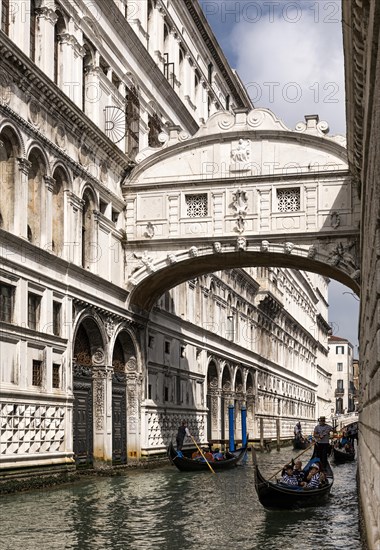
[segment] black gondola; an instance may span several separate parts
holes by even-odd
[[[205,461],[195,460],[188,456],[186,456],[186,451],[181,451],[179,455],[171,442],[167,453],[171,462],[181,471],[205,471],[210,469]],[[213,470],[221,470],[235,467],[245,456],[247,452],[247,447],[244,447],[234,454],[226,452],[226,459],[210,462],[210,464]]]
[[[296,449],[306,449],[310,444],[311,443],[307,440],[302,438],[294,438],[293,441],[293,448]]]
[[[252,448],[253,463],[254,463],[255,488],[260,502],[266,509],[293,509],[320,505],[326,502],[333,484],[333,474],[329,463],[326,470],[327,480],[325,485],[316,489],[305,489],[301,487],[295,487],[287,486],[283,484],[269,481],[265,479],[258,468],[256,454]]]
[[[355,451],[351,452],[348,452],[342,449],[338,449],[334,447],[333,446],[333,451],[334,461],[337,463],[341,463],[350,462],[355,460]]]

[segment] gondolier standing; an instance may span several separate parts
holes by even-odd
[[[334,431],[334,428],[326,423],[326,420],[324,416],[319,417],[319,424],[315,427],[313,436],[316,442],[314,456],[320,458],[323,469],[325,469],[327,465],[327,461],[329,446],[329,436],[330,432]]]
[[[191,437],[190,431],[189,430],[187,426],[187,421],[183,420],[181,425],[178,429],[178,432],[176,438],[177,451],[182,449],[184,441],[184,440],[186,436]]]

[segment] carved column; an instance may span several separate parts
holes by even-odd
[[[42,210],[41,215],[41,247],[45,249],[52,250],[52,194],[54,190],[55,183],[55,179],[49,176],[44,175],[45,190],[42,190],[41,197]]]
[[[137,363],[136,358],[132,356],[128,361],[126,365],[127,405],[127,461],[138,460],[141,454],[140,429],[139,421],[140,417],[140,397],[141,377],[137,371]]]
[[[84,201],[72,192],[70,191],[65,191],[65,210],[67,217],[67,223],[64,224],[65,228],[65,236],[62,257],[66,260],[74,263],[80,266],[82,260],[81,256],[82,224],[82,217]]]
[[[55,47],[54,42],[55,37],[54,34],[55,25],[58,19],[57,13],[50,7],[42,6],[36,10],[37,19],[36,30],[36,41],[35,62],[48,77],[52,80],[54,80],[54,57],[53,52]]]
[[[112,381],[113,367],[109,367],[101,365],[97,365],[93,367],[93,400],[94,422],[94,465],[95,469],[100,469],[112,466]]]
[[[31,164],[27,159],[19,157],[17,161],[19,172],[15,174],[15,181],[14,183],[15,187],[14,200],[15,200],[14,207],[14,226],[15,234],[26,239],[27,237],[27,229],[28,221],[27,217],[28,205],[28,176]]]
[[[60,36],[60,57],[59,70],[61,86],[62,89],[67,95],[79,108],[83,108],[83,97],[82,93],[83,83],[83,58],[85,54],[85,50],[79,43],[75,36],[68,33],[62,33]]]

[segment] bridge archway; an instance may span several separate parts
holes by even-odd
[[[305,123],[298,124],[295,130],[290,130],[267,109],[255,109],[251,112],[217,113],[191,138],[172,127],[165,146],[159,151],[148,148],[136,157],[137,165],[123,184],[126,203],[126,239],[131,253],[127,260],[128,307],[150,311],[158,298],[168,289],[202,274],[237,267],[285,267],[315,272],[340,281],[358,294],[360,277],[359,252],[359,198],[349,175],[344,138],[340,136],[329,136],[327,124],[319,121],[317,116],[308,116]]]

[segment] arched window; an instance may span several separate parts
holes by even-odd
[[[96,203],[94,195],[90,190],[86,190],[83,196],[84,206],[83,204],[82,221],[82,266],[86,269],[91,269],[91,264],[95,261],[96,255],[95,224],[95,213]]]
[[[55,182],[52,199],[52,249],[55,254],[61,255],[63,249],[64,237],[64,188],[67,181],[66,175],[62,169],[59,168],[55,170],[53,177]]]
[[[18,145],[15,137],[12,132],[4,131],[0,136],[0,141],[2,145],[0,148],[0,205],[1,227],[8,231],[13,230],[15,196],[16,158],[18,155]]]
[[[28,240],[35,244],[39,244],[41,235],[41,219],[42,211],[41,204],[42,196],[44,195],[43,188],[44,183],[43,178],[46,173],[45,164],[41,153],[37,150],[33,150],[30,155],[28,160],[30,161],[31,165],[28,176],[28,210],[27,214],[28,224]]]

